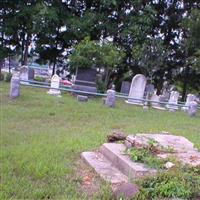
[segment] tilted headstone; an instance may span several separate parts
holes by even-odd
[[[125,94],[129,94],[130,89],[131,85],[132,84],[128,81],[123,81],[122,84],[120,92]]]
[[[58,75],[54,74],[51,79],[51,88],[47,93],[51,95],[60,96],[61,94],[60,90],[59,89],[60,81],[60,77]]]
[[[143,105],[143,100],[139,100],[144,98],[144,93],[146,84],[146,80],[147,81],[145,76],[141,74],[137,74],[132,80],[132,81],[129,93],[128,100],[129,101],[125,101],[130,104]],[[131,99],[132,98],[134,99]]]
[[[170,110],[168,111],[174,111],[178,110],[178,106],[177,103],[178,105],[179,92],[175,91],[172,91],[170,95],[170,98],[166,107]]]
[[[16,97],[20,96],[20,74],[18,73],[14,73],[11,79],[10,88],[10,97],[13,98],[18,98]]]
[[[190,102],[194,101],[196,98],[196,96],[192,94],[188,94],[187,97],[185,105],[186,106],[182,108],[182,110],[187,111],[188,109],[189,104],[190,106]]]
[[[96,69],[90,68],[92,69],[82,69],[78,68],[76,74],[76,78],[75,83],[72,87],[72,89],[86,92],[91,92],[95,93],[97,92],[96,81],[96,76],[97,74]]]
[[[105,105],[109,107],[115,107],[116,98],[115,95],[116,94],[115,90],[111,89],[107,90],[107,96],[105,101]]]
[[[194,117],[196,114],[198,110],[198,103],[194,100],[190,102],[189,102],[188,106],[189,106],[187,111],[189,115],[189,116]]]

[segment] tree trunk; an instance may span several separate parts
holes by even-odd
[[[106,67],[105,74],[105,83],[106,87],[108,87],[110,74],[110,70],[107,68]]]
[[[30,42],[30,35],[28,32],[27,37],[25,43],[25,48],[23,56],[23,65],[27,65],[28,61],[28,49]]]
[[[55,73],[56,63],[56,56],[54,59],[52,72],[52,77]]]
[[[190,67],[186,66],[185,73],[184,72],[184,77],[183,88],[181,101],[184,101],[186,98],[188,83],[189,75],[188,77],[189,73],[189,68]]]
[[[9,74],[11,73],[11,68],[10,64],[11,58],[10,57],[11,57],[9,53]]]

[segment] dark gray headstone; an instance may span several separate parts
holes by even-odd
[[[111,90],[107,90],[107,96],[105,101],[105,105],[109,107],[115,107],[115,103],[116,99],[115,94],[116,92],[114,90],[110,89]]]
[[[121,90],[120,92],[125,94],[129,94],[129,90],[130,90],[131,83],[127,81],[123,81],[122,83]]]
[[[13,98],[18,98],[16,97],[20,96],[20,78],[19,74],[13,74],[12,79],[11,77],[10,90],[10,97]]]
[[[96,86],[96,76],[97,74],[96,69],[78,69],[77,72],[75,84],[78,85],[92,86]]]
[[[96,82],[96,76],[97,74],[96,69],[77,69],[76,79],[75,81],[75,85],[72,86],[72,89],[81,91],[88,92],[97,93]],[[85,95],[90,95],[90,96],[93,94],[86,94],[85,92]],[[82,94],[81,92],[77,94]]]
[[[33,68],[29,68],[28,71],[28,78],[29,80],[33,80],[34,79],[34,75],[35,73]]]

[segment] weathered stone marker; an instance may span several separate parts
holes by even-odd
[[[16,97],[20,96],[20,75],[19,73],[15,73],[15,75],[14,73],[11,79],[10,88],[10,97],[13,98],[18,98]]]
[[[187,106],[189,106],[187,111],[189,115],[189,116],[194,117],[195,117],[196,114],[198,110],[198,104],[195,100],[188,103],[190,104]]]
[[[107,90],[107,96],[105,101],[105,105],[109,107],[115,107],[116,98],[115,95],[116,94],[115,90],[111,89]]]
[[[88,97],[86,96],[81,95],[77,95],[77,100],[81,102],[87,102],[88,101]]]

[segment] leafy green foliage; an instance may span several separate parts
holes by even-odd
[[[5,77],[5,81],[8,82],[10,82],[12,77],[12,74],[10,73],[6,73]]]
[[[157,175],[145,178],[137,182],[142,187],[142,189],[138,195],[134,198],[136,200],[155,199],[172,198],[191,199],[199,197],[200,193],[199,194],[200,188],[200,174],[198,168],[182,167],[178,167],[164,172],[159,172]]]

